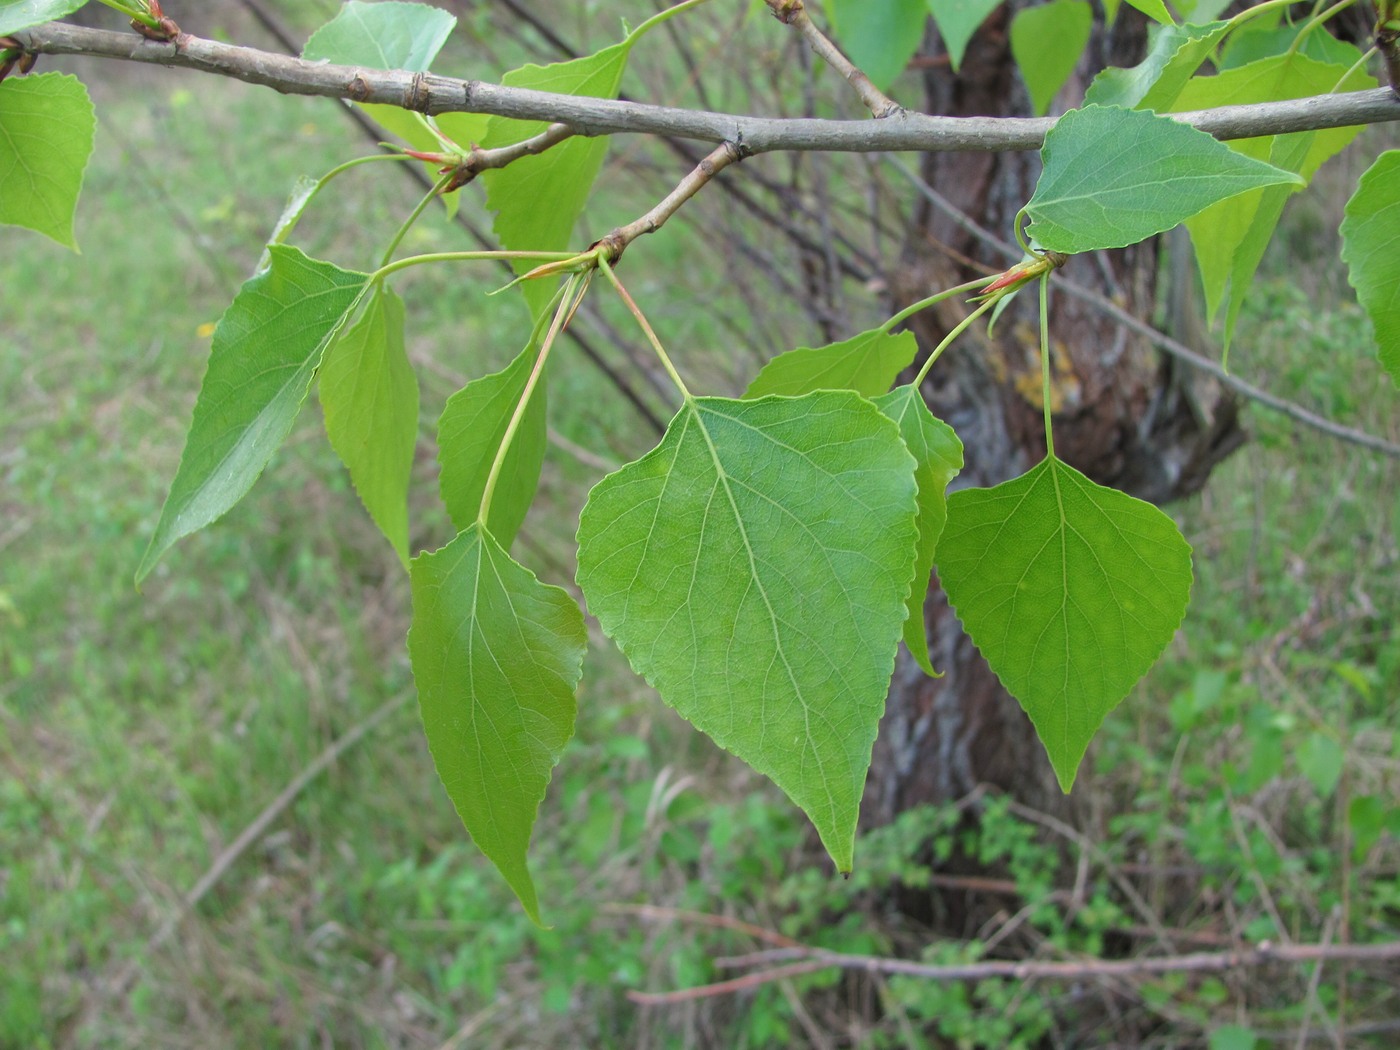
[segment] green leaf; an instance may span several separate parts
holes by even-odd
[[[1229,22],[1217,21],[1202,25],[1165,26],[1153,34],[1147,56],[1136,66],[1129,68],[1109,67],[1097,73],[1086,92],[1084,104],[1148,109],[1161,112],[1169,110],[1182,88],[1230,29]]]
[[[782,353],[767,362],[745,392],[744,398],[752,398],[772,394],[797,396],[821,389],[850,389],[868,397],[887,392],[900,371],[912,364],[918,345],[912,333],[908,331],[893,335],[877,328],[836,343],[817,348],[799,348]]]
[[[381,284],[374,287],[367,305],[357,321],[328,347],[320,372],[319,391],[328,438],[350,474],[362,502],[407,569],[408,565],[408,527],[407,494],[418,429],[419,393],[416,378],[406,352],[404,338],[405,307],[399,296]]]
[[[1253,1029],[1244,1026],[1234,1025],[1225,1025],[1211,1032],[1208,1043],[1208,1050],[1253,1050],[1258,1044],[1258,1038]]]
[[[1315,731],[1307,737],[1299,747],[1296,754],[1299,770],[1312,784],[1321,797],[1330,796],[1339,781],[1344,766],[1345,754],[1340,744],[1330,735]]]
[[[9,78],[0,84],[0,224],[13,224],[31,229],[77,251],[73,219],[87,164],[92,152],[97,118],[85,87],[75,76],[56,73]]]
[[[84,6],[88,0],[0,0],[0,36],[7,36],[24,29],[62,18]]]
[[[1342,257],[1348,267],[1349,280],[1375,328],[1380,362],[1396,385],[1400,385],[1400,150],[1391,150],[1381,155],[1362,177],[1357,190],[1346,206],[1341,232],[1343,240]]]
[[[1013,18],[1010,31],[1012,53],[1021,71],[1036,115],[1045,115],[1056,96],[1072,74],[1089,39],[1093,17],[1090,5],[1084,0],[1052,0],[1052,2],[1020,10]]]
[[[215,329],[208,368],[199,394],[182,458],[153,536],[136,573],[138,584],[177,540],[215,521],[246,493],[286,437],[305,398],[326,346],[345,322],[365,289],[368,276],[309,258],[295,248],[273,246],[270,269],[246,282]]]
[[[308,60],[389,70],[426,71],[456,25],[456,18],[445,10],[423,4],[388,0],[372,3],[349,0],[331,21],[314,32],[306,42],[302,57]]]
[[[1386,806],[1375,795],[1359,795],[1353,797],[1348,804],[1347,824],[1352,836],[1353,846],[1353,860],[1358,863],[1364,861],[1385,830],[1386,816]]]
[[[1000,4],[1001,0],[927,0],[927,5],[942,37],[954,72],[958,71],[968,43],[974,32]]]
[[[1125,0],[1128,4],[1163,26],[1170,26],[1174,24],[1171,16],[1162,0]]]
[[[940,581],[964,626],[1001,681],[1029,714],[1065,792],[1069,790],[1090,740],[1106,716],[1155,662],[1182,621],[1192,581],[1190,548],[1169,518],[1154,506],[1097,484],[1052,456],[1019,478],[989,489],[962,490],[949,497],[948,522],[937,555]]]
[[[424,727],[437,772],[469,834],[506,879],[533,922],[540,923],[538,901],[526,860],[530,837],[552,771],[574,730],[576,695],[587,639],[582,613],[567,591],[541,583],[533,574],[510,558],[487,530],[475,523],[441,550],[414,558],[411,569],[413,619],[407,640]]]
[[[1231,34],[1223,48],[1218,64],[1221,72],[1267,58],[1281,55],[1289,51],[1306,22],[1273,26],[1255,25]],[[1349,68],[1359,60],[1360,52],[1354,45],[1338,39],[1325,31],[1312,31],[1305,36],[1299,49],[1303,55],[1320,62]]]
[[[538,155],[520,159],[506,167],[485,172],[481,177],[486,186],[488,206],[497,212],[493,229],[504,248],[529,251],[566,251],[577,220],[587,200],[607,150],[608,138],[579,136],[567,140]],[[586,57],[545,66],[528,65],[504,74],[504,85],[570,95],[603,98],[616,97],[631,45],[625,42]],[[516,143],[546,130],[547,123],[491,118],[483,145],[490,148]],[[556,288],[551,281],[533,280],[519,285],[534,318],[546,310]],[[524,260],[516,263],[516,273],[525,273],[536,264]]]
[[[826,10],[843,51],[882,92],[902,73],[921,43],[928,14],[924,0],[828,0]]]
[[[912,385],[904,385],[874,399],[875,405],[899,426],[901,437],[916,462],[915,476],[918,488],[918,505],[916,521],[918,529],[914,576],[906,602],[909,614],[904,623],[903,636],[907,648],[921,668],[930,676],[939,676],[930,659],[924,615],[924,608],[938,542],[947,521],[947,486],[963,467],[963,446],[952,428],[931,413],[918,389]]]
[[[264,250],[254,271],[254,275],[266,272],[271,264],[270,248],[274,245],[283,243],[298,224],[309,202],[317,193],[322,185],[321,181],[303,175],[297,179],[282,212],[279,216],[265,245]]]
[[[484,489],[496,454],[537,359],[538,346],[532,343],[500,372],[470,382],[448,400],[438,424],[441,497],[457,529],[465,529],[478,518]],[[492,499],[488,521],[489,530],[508,548],[521,526],[535,495],[547,442],[545,387],[538,384],[505,458]]]
[[[1027,210],[1032,222],[1026,232],[1045,249],[1067,253],[1125,246],[1171,228],[1213,204],[1250,189],[1280,183],[1302,184],[1298,176],[1242,155],[1203,132],[1155,114],[1112,107],[1091,106],[1062,116],[1047,136],[1042,152],[1043,170]]]
[[[580,518],[578,579],[592,612],[632,664],[682,716],[783,789],[809,816],[840,871],[851,870],[859,802],[906,609],[915,552],[916,467],[893,422],[852,391],[822,391],[799,398],[688,399],[653,452],[605,478],[594,488]]]
[[[1227,348],[1239,313],[1288,197],[1300,187],[1285,185],[1253,190],[1214,205],[1186,222],[1202,275],[1208,317],[1214,317],[1222,303],[1227,301],[1226,342]],[[1375,82],[1358,69],[1348,78],[1348,66],[1328,65],[1299,54],[1272,57],[1208,77],[1197,77],[1183,87],[1172,108],[1180,111],[1224,105],[1266,102],[1329,93],[1340,84],[1348,90],[1374,86]],[[1298,174],[1305,186],[1324,162],[1347,146],[1361,130],[1355,127],[1233,141],[1227,145],[1235,152]]]

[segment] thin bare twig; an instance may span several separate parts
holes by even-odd
[[[629,244],[640,236],[657,231],[688,200],[714,177],[719,171],[741,159],[741,153],[728,143],[723,143],[702,159],[694,169],[683,178],[671,192],[641,217],[608,233],[598,242],[612,250],[612,258],[616,259]]]
[[[806,10],[803,0],[764,0],[775,18],[797,30],[815,53],[850,84],[866,107],[877,120],[903,113],[903,108],[881,92],[870,80],[812,21]]]

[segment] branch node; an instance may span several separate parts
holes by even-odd
[[[412,77],[409,85],[405,92],[402,105],[407,110],[428,114],[433,96],[424,72],[415,72]]]
[[[362,103],[371,97],[372,91],[370,84],[364,75],[357,72],[351,79],[347,87],[347,97],[353,101]]]

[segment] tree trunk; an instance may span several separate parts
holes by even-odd
[[[1243,441],[1232,400],[1203,386],[1140,339],[1080,300],[1052,292],[1050,304],[1054,427],[1056,454],[1095,480],[1158,503],[1197,491],[1212,468]],[[945,677],[930,680],[901,652],[865,793],[866,826],[882,825],[913,805],[956,801],[981,784],[990,784],[1030,807],[1064,816],[1073,814],[1028,719],[1001,685],[960,628],[935,580],[925,608],[934,661]],[[956,429],[966,446],[966,467],[953,487],[994,485],[1023,473],[1045,455],[1037,308],[1033,290],[1019,297],[998,321],[993,338],[970,329],[933,369],[923,389],[932,410]],[[922,179],[974,221],[1009,241],[1015,215],[1030,197],[1041,164],[1037,153],[931,154],[923,158]],[[958,77],[936,59],[926,76],[926,112],[956,115],[1025,115],[1029,107],[1007,44],[1008,9],[1004,6],[973,36]],[[925,202],[915,212],[898,270],[886,277],[898,307],[986,272],[968,267],[968,259],[1003,267],[1007,262],[944,212]],[[1150,318],[1157,291],[1159,245],[1148,243],[1126,249],[1075,256],[1063,272],[1067,278],[1105,294],[1138,317]],[[1143,21],[1125,7],[1114,30],[1089,45],[1098,63],[1132,64],[1143,54]],[[910,323],[926,353],[969,309],[956,299],[917,315]]]

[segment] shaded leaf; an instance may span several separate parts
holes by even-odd
[[[472,381],[449,398],[438,424],[441,497],[457,529],[464,529],[477,519],[490,469],[537,358],[538,348],[534,343],[519,354],[503,371]],[[546,397],[543,383],[537,385],[507,454],[494,492],[487,525],[508,549],[525,518],[536,490],[547,445]]]
[[[1165,26],[1153,35],[1147,56],[1136,66],[1129,68],[1110,67],[1100,71],[1094,78],[1085,94],[1084,104],[1168,111],[1183,87],[1230,29],[1229,22],[1218,21],[1200,25]]]
[[[1000,4],[1002,0],[927,0],[927,5],[942,37],[954,72],[958,71],[968,43],[974,32]]]
[[[328,347],[320,372],[319,391],[328,438],[347,469],[364,506],[407,568],[408,564],[408,528],[407,495],[418,429],[419,390],[404,342],[405,305],[395,292],[376,284],[359,319]]]
[[[1062,116],[1047,136],[1042,152],[1044,168],[1027,210],[1032,221],[1027,232],[1045,249],[1068,253],[1129,245],[1170,228],[1217,202],[1253,188],[1280,183],[1302,184],[1298,176],[1237,153],[1207,134],[1166,117],[1114,107],[1091,106]]]
[[[1314,732],[1303,740],[1296,753],[1299,770],[1312,784],[1321,797],[1330,796],[1340,779],[1345,759],[1345,753],[1336,739],[1326,733]]]
[[[1129,5],[1135,8],[1156,22],[1164,26],[1173,26],[1173,20],[1162,0],[1125,0]]]
[[[92,152],[97,118],[85,87],[76,77],[57,72],[10,78],[0,84],[0,223],[27,227],[77,251],[73,219],[87,164]]]
[[[1052,0],[1052,2],[1022,9],[1013,18],[1010,31],[1012,53],[1021,71],[1036,115],[1045,115],[1056,96],[1072,74],[1088,41],[1092,24],[1092,9],[1085,0]]]
[[[940,581],[965,628],[1005,687],[1029,714],[1064,790],[1069,791],[1090,740],[1106,716],[1155,662],[1182,620],[1191,590],[1191,550],[1169,517],[1152,505],[1096,484],[1057,459],[1048,458],[1021,477],[989,489],[965,489],[950,496],[947,526],[939,543],[937,561]]]
[[[539,924],[539,905],[526,860],[530,836],[553,769],[574,730],[577,689],[587,640],[582,613],[563,589],[546,585],[507,555],[491,534],[475,523],[438,552],[421,554],[411,564],[413,615],[408,644],[424,728],[437,772],[462,821],[475,842],[507,880],[531,919]]]
[[[579,136],[563,141],[540,155],[523,158],[504,168],[483,172],[488,204],[496,213],[493,229],[504,248],[529,251],[560,251],[566,249],[607,151],[608,138]],[[589,56],[545,66],[530,64],[504,74],[501,82],[507,86],[597,98],[616,98],[631,43],[624,42]],[[547,129],[548,123],[491,118],[483,146],[494,148],[522,141]],[[533,316],[538,317],[547,309],[556,288],[549,281],[533,280],[519,285]],[[525,273],[536,263],[517,260],[516,273]]]
[[[424,4],[386,0],[374,3],[349,0],[331,21],[315,31],[305,43],[302,57],[308,60],[388,70],[426,71],[456,25],[456,18],[447,11]]]
[[[1362,176],[1356,192],[1347,203],[1341,229],[1343,241],[1342,257],[1348,267],[1349,280],[1373,324],[1379,349],[1379,361],[1396,385],[1400,385],[1400,150],[1391,150],[1381,155]]]
[[[0,36],[7,36],[24,29],[62,18],[84,6],[89,0],[0,0]]]
[[[917,351],[917,341],[911,332],[892,334],[875,328],[840,342],[817,348],[799,348],[779,354],[766,363],[744,393],[746,399],[771,394],[797,396],[821,389],[850,389],[868,397],[887,392],[900,372],[911,364]]]
[[[326,346],[348,318],[366,287],[368,276],[309,258],[295,248],[273,246],[270,269],[246,282],[219,322],[179,468],[136,576],[138,584],[175,541],[215,521],[242,498],[286,437],[305,398]]]
[[[931,413],[918,389],[911,385],[905,385],[873,399],[878,408],[898,425],[902,439],[916,462],[915,476],[918,488],[917,524],[918,536],[913,579],[906,602],[909,614],[904,623],[903,636],[907,649],[926,674],[939,676],[930,659],[924,611],[938,541],[945,527],[947,516],[947,486],[963,467],[963,446],[953,429]]]
[[[901,74],[920,45],[928,12],[924,0],[828,0],[826,10],[843,51],[882,92]]]
[[[578,579],[592,612],[631,663],[683,717],[779,786],[808,814],[840,871],[851,869],[858,807],[904,617],[915,552],[916,466],[892,422],[866,400],[849,391],[822,391],[799,398],[688,399],[653,452],[603,479],[592,491],[580,519]]]

